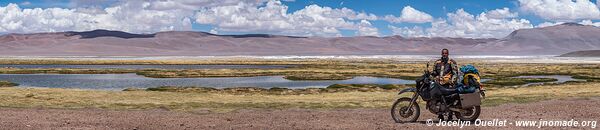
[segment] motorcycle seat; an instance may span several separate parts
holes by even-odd
[[[442,94],[443,95],[448,95],[457,94],[457,89],[455,88],[449,88],[443,87],[439,87]]]

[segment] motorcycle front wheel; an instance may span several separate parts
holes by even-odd
[[[413,102],[411,102],[411,98],[401,98],[394,102],[394,103],[391,110],[391,115],[394,120],[396,123],[415,122],[418,118],[420,114],[420,109],[418,103],[415,102],[409,109],[409,105]]]

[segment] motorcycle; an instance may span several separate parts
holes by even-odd
[[[391,115],[396,123],[414,122],[419,118],[420,112],[420,107],[417,100],[420,96],[425,103],[426,109],[430,112],[437,115],[442,121],[444,116],[449,117],[448,121],[451,120],[453,114],[462,121],[475,121],[479,117],[481,110],[480,106],[481,102],[481,97],[485,97],[484,91],[481,87],[472,93],[458,93],[455,88],[448,88],[441,85],[433,79],[431,73],[429,70],[429,62],[427,66],[422,76],[416,80],[416,86],[413,88],[407,88],[400,91],[398,95],[405,93],[413,93],[411,97],[402,97],[396,100],[393,105],[391,111]],[[475,79],[468,79],[469,84],[473,84]]]

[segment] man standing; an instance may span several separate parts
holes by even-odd
[[[435,78],[436,81],[441,85],[445,87],[452,87],[452,86],[455,82],[458,72],[457,64],[454,60],[449,58],[449,53],[448,49],[443,48],[441,54],[441,58],[435,61],[435,65],[434,69],[432,73]]]
[[[458,75],[458,71],[457,64],[454,60],[449,58],[449,53],[448,49],[444,48],[441,52],[441,56],[442,56],[440,59],[436,60],[433,72],[432,73],[436,82],[438,82],[441,86],[439,87],[454,88],[454,84]],[[448,116],[448,120],[452,120],[453,113],[451,111]],[[438,113],[438,118],[442,120],[444,119],[442,113]]]

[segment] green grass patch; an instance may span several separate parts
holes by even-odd
[[[327,89],[359,89],[368,90],[370,89],[375,90],[379,89],[388,90],[394,90],[402,88],[406,88],[408,86],[403,85],[389,84],[382,84],[384,85],[378,84],[335,84],[328,86]]]
[[[485,82],[485,84],[489,84],[503,86],[509,86],[522,85],[530,83],[549,82],[558,81],[557,79],[551,78],[497,78],[499,79],[495,79]]]
[[[577,76],[572,76],[572,78],[577,79],[592,80],[600,80],[600,77],[589,76],[585,75],[575,75]]]
[[[10,82],[8,81],[0,81],[0,87],[12,87],[17,86],[20,84]]]
[[[217,89],[208,87],[184,87],[166,86],[160,86],[162,87],[157,87],[147,88],[146,91],[155,91],[172,92],[212,92],[217,91]]]

